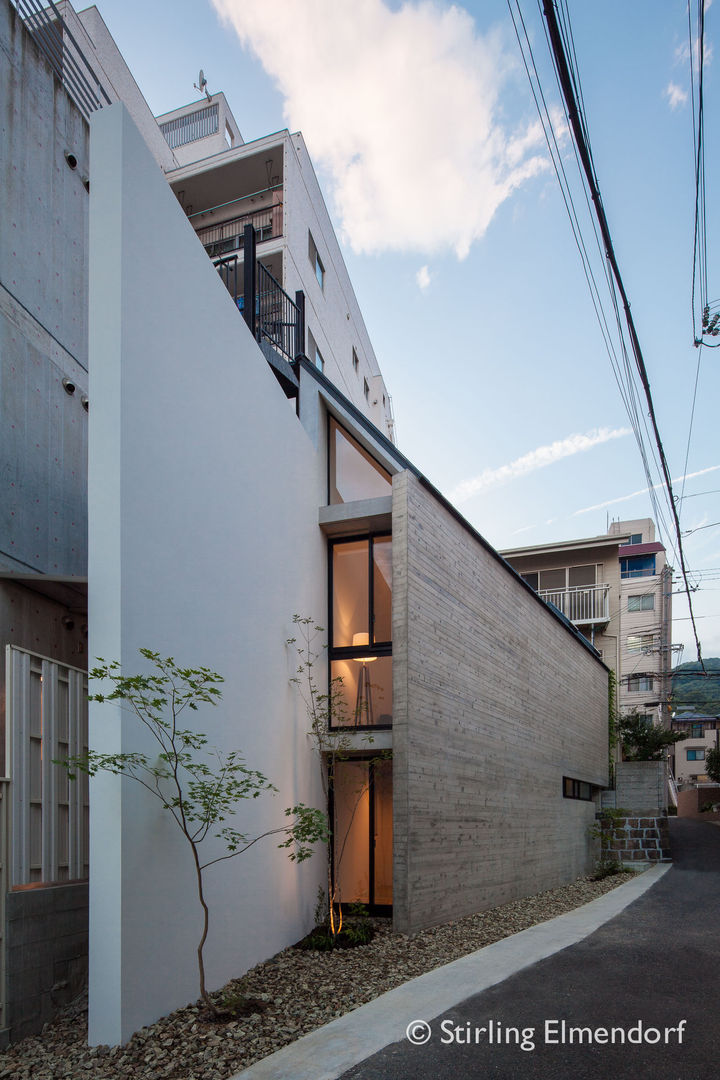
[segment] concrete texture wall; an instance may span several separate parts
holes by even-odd
[[[85,574],[87,554],[86,521],[87,416],[80,399],[87,390],[87,229],[88,195],[81,178],[88,173],[88,135],[86,122],[58,83],[11,5],[3,0],[0,4],[0,139],[0,179],[3,195],[3,220],[0,238],[0,456],[3,462],[2,496],[0,500],[0,566],[7,569],[66,574]],[[72,396],[63,389],[63,378],[68,378],[77,388]],[[73,152],[78,167],[69,168],[65,152]]]
[[[622,761],[615,764],[615,806],[626,810],[633,814],[654,815],[659,811],[664,811],[667,805],[667,766],[665,761]]]
[[[6,898],[8,1025],[10,1038],[13,1042],[40,1031],[43,1025],[55,1015],[58,1009],[69,1002],[83,990],[87,975],[88,933],[88,884],[77,883],[63,886],[9,892]]]
[[[322,805],[319,771],[306,737],[307,723],[289,679],[298,665],[287,645],[294,612],[319,618],[326,609],[326,551],[317,521],[322,475],[317,454],[123,106],[111,106],[92,118],[91,265],[90,561],[89,565],[90,655],[119,659],[125,671],[138,670],[138,648],[148,646],[189,665],[208,665],[226,677],[222,706],[200,712],[194,721],[221,750],[242,749],[250,767],[262,770],[280,790],[278,796],[256,799],[242,811],[242,828],[251,835],[284,823],[283,809],[296,803]],[[90,1041],[121,1042],[142,1025],[198,996],[195,949],[202,928],[191,856],[168,816],[131,781],[99,775],[91,785]],[[206,953],[208,987],[215,988],[303,935],[310,928],[323,857],[297,867],[269,838],[234,861],[210,868],[206,877],[212,918]],[[123,712],[92,703],[89,739],[96,750],[143,749],[140,731]]]
[[[594,820],[595,803],[562,798],[563,775],[601,786],[608,782],[608,674],[602,663],[413,475],[402,471],[393,480],[393,580],[395,925],[407,933],[565,882],[588,870],[590,855],[588,831]]]

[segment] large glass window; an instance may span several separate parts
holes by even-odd
[[[621,567],[621,578],[626,579],[647,576],[652,576],[656,574],[655,563],[655,554],[621,557],[620,561]]]
[[[329,504],[336,504],[390,495],[392,491],[392,478],[353,437],[331,418],[330,423],[329,454],[330,473],[329,482]]]
[[[392,762],[388,760],[348,760],[336,763],[333,787],[333,867],[340,903],[345,904],[360,902],[377,908],[392,905]]]
[[[372,727],[390,727],[392,719],[392,540],[388,534],[330,542],[331,589],[330,676],[335,693],[335,704],[332,720],[333,726]]]

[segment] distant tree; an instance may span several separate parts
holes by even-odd
[[[672,671],[671,694],[671,705],[674,710],[692,711],[700,715],[720,716],[720,657],[704,658],[705,675],[699,662],[693,661],[678,666]]]
[[[665,750],[672,745],[687,738],[687,734],[682,732],[673,732],[655,725],[635,709],[619,718],[618,733],[623,749],[625,760],[634,761],[652,761],[662,760]]]
[[[705,771],[710,780],[720,785],[720,748],[714,747],[706,750],[705,763]]]

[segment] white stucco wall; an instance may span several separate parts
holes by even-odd
[[[190,666],[208,665],[226,676],[222,706],[197,715],[197,724],[221,749],[242,749],[250,767],[263,770],[279,789],[279,795],[254,801],[243,819],[249,833],[283,823],[283,808],[299,801],[320,805],[319,780],[305,734],[307,725],[287,680],[296,667],[285,645],[294,612],[318,616],[326,609],[325,547],[316,520],[325,474],[305,433],[125,109],[117,104],[94,115],[92,123],[90,354],[90,657],[118,658],[128,671],[138,669],[137,648],[147,646]],[[190,855],[165,813],[133,782],[100,776],[91,790],[90,1042],[123,1042],[136,1028],[197,997],[195,949],[201,926]],[[268,839],[237,860],[208,870],[208,887],[213,916],[206,954],[209,987],[216,987],[301,936],[309,928],[322,869],[320,857],[298,867]],[[106,704],[91,706],[91,745],[126,750],[143,745],[137,725]]]

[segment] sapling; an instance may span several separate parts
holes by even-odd
[[[153,668],[146,674],[124,675],[117,661],[107,662],[101,657],[88,678],[112,684],[110,690],[89,695],[90,702],[121,702],[149,732],[158,747],[155,756],[140,751],[106,754],[91,750],[61,762],[73,780],[78,770],[93,776],[101,771],[127,777],[141,784],[171,816],[189,846],[193,859],[198,900],[203,912],[202,934],[196,950],[201,998],[214,1017],[221,1014],[205,987],[204,947],[208,936],[210,912],[205,894],[205,871],[212,866],[240,855],[266,836],[283,835],[278,847],[288,849],[289,859],[300,862],[311,856],[314,844],[328,841],[326,813],[301,803],[285,810],[286,823],[251,838],[232,823],[242,800],[277,790],[261,771],[250,769],[239,751],[224,752],[208,746],[207,735],[179,725],[179,719],[186,710],[197,711],[199,705],[218,705],[223,677],[206,667],[185,668],[149,649],[140,649],[140,654]],[[224,842],[225,854],[205,853],[204,843],[213,837]]]

